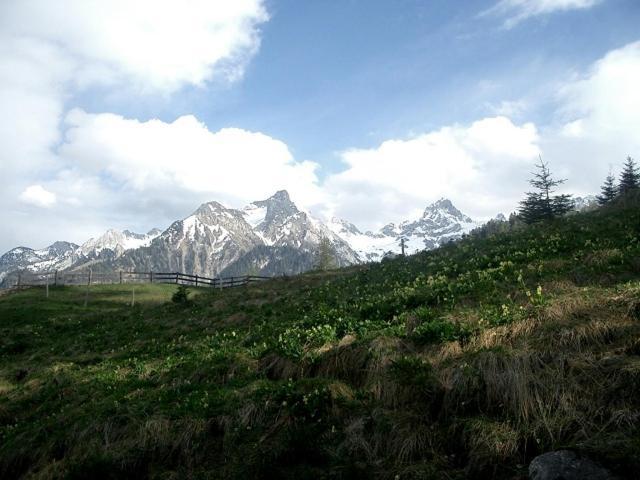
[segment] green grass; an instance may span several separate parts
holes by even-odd
[[[52,288],[48,300],[43,289],[30,289],[0,297],[0,478],[304,478],[308,477],[371,478],[518,478],[534,455],[556,448],[574,448],[600,460],[620,475],[632,478],[640,463],[640,209],[635,201],[550,224],[464,240],[434,251],[371,265],[282,279],[225,291],[201,289],[187,305],[171,303],[175,285],[136,285],[136,305],[131,307],[131,285],[91,287],[86,308],[84,287]]]

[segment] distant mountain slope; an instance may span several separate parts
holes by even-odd
[[[12,272],[24,270],[35,272],[69,268],[74,263],[74,255],[79,246],[70,242],[58,241],[43,249],[37,250],[25,247],[18,247],[11,250],[0,257],[0,285],[4,282],[5,278]]]
[[[450,200],[443,198],[428,206],[421,217],[415,220],[407,220],[398,224],[390,223],[385,226],[377,233],[367,232],[363,234],[355,225],[340,219],[332,219],[328,226],[337,234],[341,236],[354,248],[362,260],[376,261],[388,254],[400,252],[400,239],[405,238],[407,253],[436,248],[444,243],[457,239],[470,232],[480,224],[462,213],[454,206]]]

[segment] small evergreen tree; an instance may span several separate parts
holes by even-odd
[[[618,192],[615,183],[615,178],[612,172],[610,171],[601,189],[601,194],[596,197],[599,205],[603,206],[609,203],[616,197]]]
[[[634,160],[629,156],[626,161],[624,165],[623,170],[621,174],[620,181],[618,189],[619,194],[623,195],[627,193],[632,190],[640,188],[640,173],[637,168]]]
[[[554,180],[547,164],[540,159],[540,163],[536,165],[538,172],[532,173],[533,177],[529,182],[537,191],[531,192],[527,192],[524,200],[520,202],[520,207],[519,212],[523,221],[528,224],[552,219],[556,217],[561,216],[573,209],[574,204],[570,195],[561,195],[553,196],[556,187],[564,183],[566,179]]]
[[[319,242],[318,247],[316,261],[316,268],[320,270],[328,270],[336,266],[334,249],[330,241],[327,237],[322,237]]]
[[[172,302],[179,304],[186,304],[190,302],[188,297],[189,293],[188,287],[184,285],[179,285],[177,289],[172,296]]]

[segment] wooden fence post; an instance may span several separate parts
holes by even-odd
[[[90,284],[91,286],[92,274],[92,270],[90,267],[89,271],[88,282],[87,282],[85,295],[84,306],[86,308],[88,304],[89,290]]]
[[[54,286],[57,286],[57,280],[58,274],[58,270],[56,269],[54,273]]]
[[[195,278],[195,285],[197,288],[198,284],[198,276],[196,273]]]
[[[153,273],[154,272],[150,271],[150,283],[153,283]]]
[[[121,284],[123,283],[123,279],[122,272],[120,269],[119,274],[119,283]]]
[[[177,271],[175,274],[175,284],[178,284],[178,277],[179,275]]]

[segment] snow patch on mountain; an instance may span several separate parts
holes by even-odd
[[[354,225],[344,220],[333,218],[328,222],[328,227],[337,235],[344,239],[355,250],[362,261],[376,261],[386,256],[401,253],[401,239],[404,239],[405,253],[411,254],[423,250],[433,249],[445,243],[459,238],[477,228],[480,224],[458,210],[450,200],[442,198],[426,208],[421,217],[411,220],[406,220],[399,223],[390,223],[381,228],[377,233],[368,232],[363,233]]]
[[[83,244],[77,253],[79,256],[90,257],[97,257],[105,250],[109,250],[113,252],[118,256],[127,250],[134,249],[149,245],[153,239],[157,237],[160,233],[159,229],[154,229],[145,234],[139,234],[126,230],[122,231],[114,229],[109,229],[99,237],[90,239]]]
[[[255,201],[241,209],[228,208],[215,201],[202,204],[190,215],[173,223],[163,232],[155,229],[145,234],[110,229],[100,236],[89,240],[81,246],[59,242],[40,251],[18,246],[0,258],[0,280],[10,271],[25,269],[40,271],[55,269],[83,269],[89,266],[96,269],[139,269],[147,271],[182,271],[214,277],[224,271],[239,274],[256,271],[265,274],[278,274],[304,271],[314,267],[320,242],[328,240],[334,253],[336,267],[379,260],[386,256],[401,253],[401,238],[408,254],[437,247],[446,242],[457,239],[480,225],[459,211],[448,199],[441,199],[426,208],[420,217],[386,225],[377,232],[363,232],[351,222],[334,217],[326,223],[293,203],[286,191],[280,190],[266,200]]]

